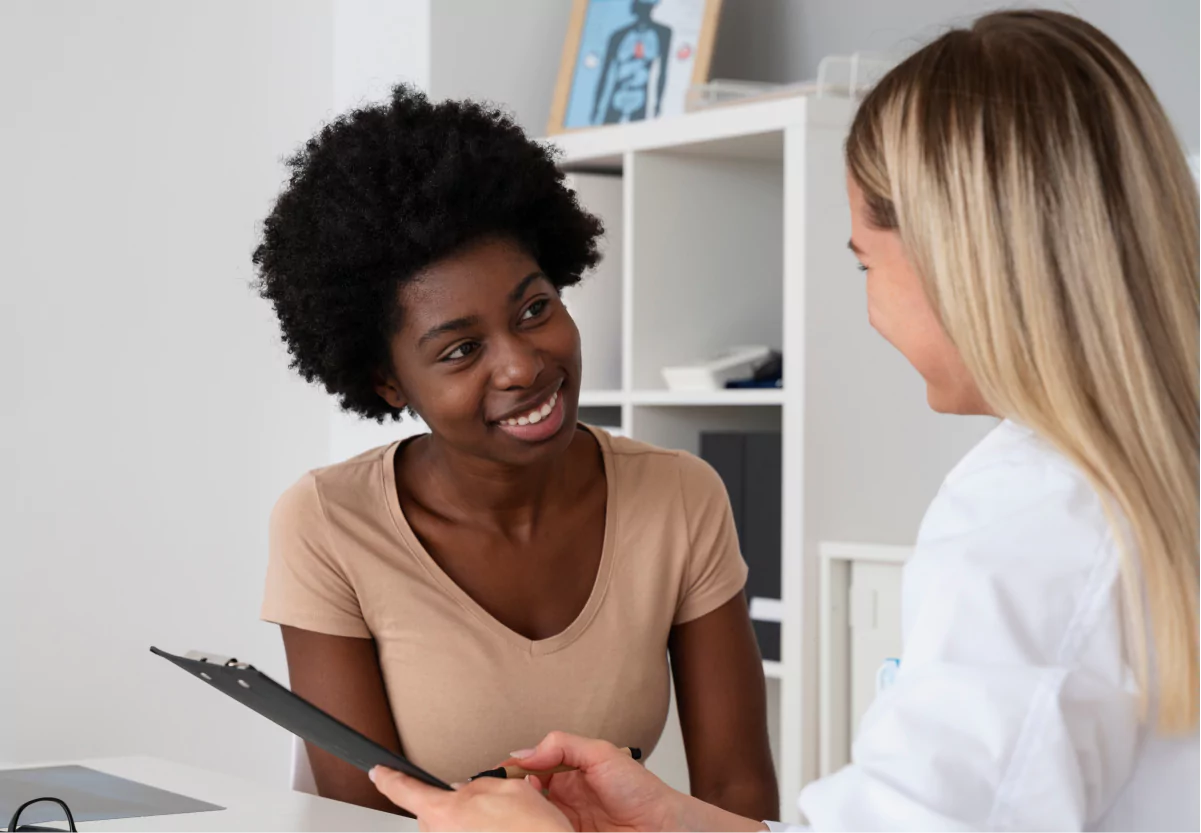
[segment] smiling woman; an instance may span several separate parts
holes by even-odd
[[[430,427],[428,433],[308,474],[280,498],[273,515],[263,618],[282,626],[293,690],[343,721],[447,781],[461,781],[560,729],[652,751],[663,731],[673,673],[694,795],[756,818],[774,815],[778,805],[767,736],[762,668],[742,593],[746,575],[724,486],[713,470],[695,457],[618,438],[577,423],[581,368],[579,333],[559,294],[596,263],[600,223],[578,205],[547,150],[532,142],[505,116],[469,102],[433,103],[401,86],[388,103],[351,112],[326,127],[290,160],[291,178],[266,221],[256,259],[262,295],[272,302],[295,367],[308,381],[318,381],[350,411],[383,422],[413,410]],[[395,810],[355,768],[311,747],[310,756],[321,795]]]
[[[399,304],[406,318],[391,346],[391,366],[406,369],[403,386],[394,374],[376,388],[384,401],[396,408],[412,407],[443,430],[460,437],[460,447],[490,442],[488,453],[514,463],[545,453],[538,445],[560,438],[560,446],[572,440],[572,431],[564,432],[567,395],[559,396],[565,384],[574,383],[573,425],[581,363],[578,331],[560,300],[556,284],[515,239],[498,232],[484,235],[416,273],[399,292]],[[467,432],[481,426],[489,433],[472,438]],[[467,419],[460,425],[455,417],[460,414]],[[508,437],[516,442],[499,446]]]

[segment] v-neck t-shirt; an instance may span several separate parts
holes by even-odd
[[[649,756],[662,734],[669,706],[668,636],[672,627],[706,616],[742,591],[747,576],[725,487],[710,465],[685,452],[662,449],[587,427],[600,445],[607,485],[604,543],[595,582],[584,608],[566,629],[545,639],[529,640],[494,618],[443,571],[418,540],[401,510],[394,473],[395,443],[305,475],[280,498],[272,514],[266,587],[261,616],[266,621],[330,635],[374,639],[391,709],[405,756],[444,781],[461,781],[507,757],[510,751],[531,747],[554,729],[641,748]]]

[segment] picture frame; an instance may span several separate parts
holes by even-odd
[[[684,113],[689,88],[707,81],[723,0],[574,0],[547,129],[550,135],[607,124],[625,123]]]

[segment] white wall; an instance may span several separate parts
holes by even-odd
[[[430,71],[430,0],[333,0],[333,105],[337,113],[366,102],[378,101],[387,97],[393,85],[404,81],[423,89],[428,88]]]
[[[541,135],[545,132],[572,4],[567,0],[438,0],[431,7],[431,64],[430,93],[437,98],[468,98],[490,100],[507,108],[531,135]]]

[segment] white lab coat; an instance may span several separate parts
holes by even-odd
[[[1199,830],[1199,749],[1197,732],[1182,738],[1160,738],[1137,721],[1137,687],[1125,653],[1118,550],[1096,492],[1069,461],[1027,429],[1006,420],[973,449],[948,476],[922,522],[913,556],[903,572],[903,651],[899,675],[864,715],[849,766],[804,788],[798,801],[803,818],[816,830]]]

